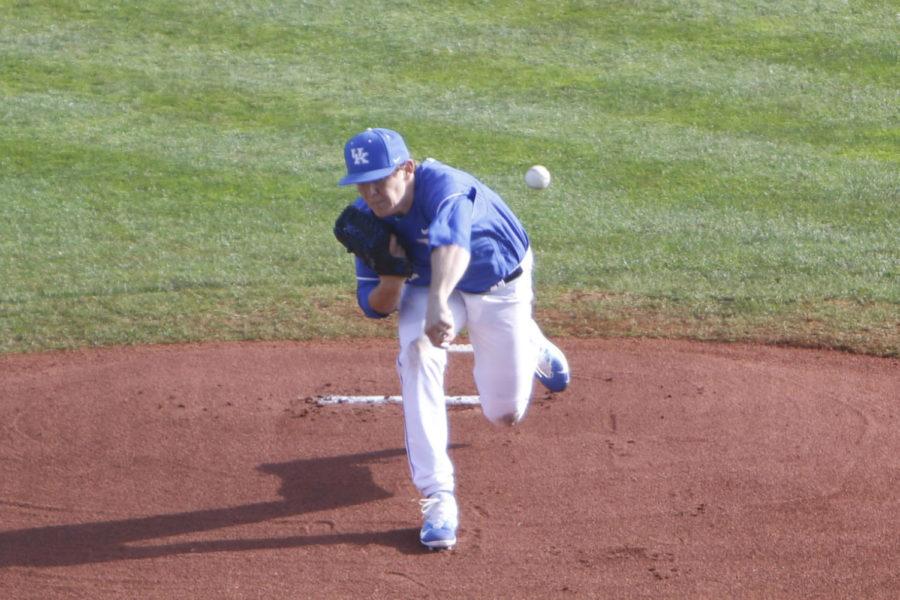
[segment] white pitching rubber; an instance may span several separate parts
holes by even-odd
[[[402,403],[402,397],[382,395],[378,396],[366,395],[345,396],[335,395],[319,396],[316,401],[317,405],[321,406],[325,406],[341,404],[377,404]],[[447,405],[478,405],[480,401],[478,396],[447,396],[446,401]]]

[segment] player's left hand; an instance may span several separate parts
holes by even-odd
[[[334,234],[347,250],[357,256],[367,266],[380,275],[407,277],[413,274],[413,267],[398,239],[392,232],[388,224],[371,213],[351,204],[342,211],[334,225]]]

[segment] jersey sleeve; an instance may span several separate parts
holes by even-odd
[[[438,205],[435,216],[429,227],[429,246],[433,248],[450,245],[455,245],[470,250],[473,215],[473,201],[467,195],[459,194],[445,199]]]
[[[371,292],[379,283],[379,277],[377,273],[365,265],[358,257],[354,257],[357,283],[357,302],[366,317],[377,319],[386,318],[388,315],[378,312],[371,308],[368,298]]]

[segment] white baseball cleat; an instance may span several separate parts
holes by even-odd
[[[456,543],[456,533],[458,526],[458,507],[454,496],[451,492],[440,491],[433,494],[427,499],[420,500],[421,509],[425,519],[420,534],[420,542],[431,550],[438,550],[451,549]]]

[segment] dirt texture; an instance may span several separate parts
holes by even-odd
[[[823,351],[659,341],[562,339],[575,376],[569,391],[551,396],[537,385],[528,416],[516,429],[492,427],[475,407],[451,408],[452,455],[457,468],[461,523],[459,544],[454,551],[430,553],[418,545],[419,506],[408,476],[399,405],[317,406],[322,395],[399,395],[391,340],[318,343],[249,343],[123,348],[0,357],[0,596],[6,599],[110,598],[900,598],[900,361]],[[448,393],[472,395],[471,355],[451,355]]]

